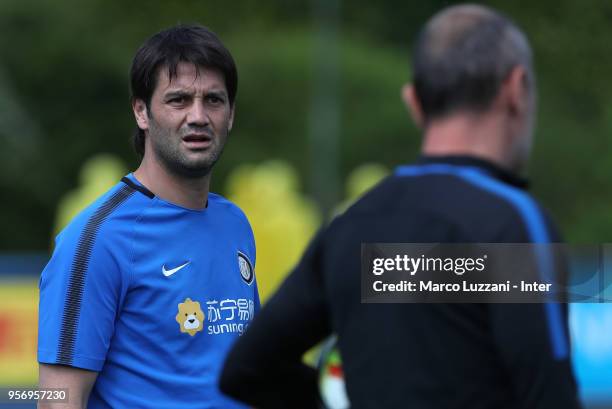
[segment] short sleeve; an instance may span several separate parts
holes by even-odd
[[[49,262],[42,272],[40,282],[40,291],[38,341],[38,362],[49,364],[62,364],[95,371],[101,370],[105,361],[120,306],[126,290],[126,281],[125,274],[118,259],[111,234],[87,223],[79,227],[78,224],[69,226],[56,240],[56,247]]]
[[[256,270],[257,272],[256,263],[256,244],[254,234],[252,228],[248,219],[246,215],[243,211],[236,206],[235,207],[241,216],[243,220],[243,226],[247,240],[247,246],[246,250],[250,260],[252,261],[253,272],[254,276],[253,281],[253,290],[254,312],[256,314],[258,313],[261,307],[260,297],[259,295],[257,277]]]
[[[250,231],[252,255],[254,275],[254,284],[253,282],[254,290],[254,295],[253,293],[254,301],[254,309],[255,313],[258,313],[261,307],[260,297],[259,294],[257,278],[256,273],[257,269],[256,268],[256,246],[254,237],[250,224],[249,229]]]

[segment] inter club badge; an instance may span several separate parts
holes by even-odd
[[[242,278],[249,286],[252,282],[254,277],[254,273],[252,264],[246,255],[238,250],[238,262],[240,273]]]

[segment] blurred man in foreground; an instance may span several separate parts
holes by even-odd
[[[579,408],[575,383],[571,369],[566,307],[559,304],[364,304],[360,302],[361,243],[519,243],[560,241],[555,228],[535,200],[525,192],[526,182],[522,177],[531,149],[536,97],[536,88],[530,47],[524,34],[507,18],[482,6],[465,5],[448,8],[433,17],[420,33],[413,53],[413,84],[403,87],[403,98],[414,119],[424,132],[421,158],[413,165],[401,167],[318,234],[295,269],[230,352],[221,380],[222,391],[260,408],[315,408],[318,404],[317,373],[300,362],[304,352],[333,332],[337,335],[351,408]]]
[[[69,408],[239,408],[243,406],[218,392],[217,379],[225,353],[246,327],[260,305],[254,276],[255,244],[249,223],[239,208],[220,196],[209,192],[212,169],[221,155],[233,124],[238,75],[233,58],[214,33],[201,25],[171,27],[149,38],[136,53],[131,70],[132,106],[138,128],[134,139],[136,150],[143,157],[140,166],[80,214],[57,236],[55,252],[41,276],[38,356],[41,388],[68,388]],[[65,407],[48,403],[43,407]]]

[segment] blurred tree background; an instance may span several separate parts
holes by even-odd
[[[203,0],[127,2],[120,0],[3,0],[0,4],[0,172],[2,230],[0,234],[0,251],[48,251],[58,204],[65,195],[79,185],[79,172],[87,159],[102,152],[117,156],[132,170],[139,164],[130,144],[130,134],[134,126],[128,98],[128,69],[137,47],[151,34],[177,22],[201,22],[218,33],[235,57],[240,72],[235,127],[225,153],[214,172],[213,191],[227,194],[230,173],[239,166],[280,159],[293,166],[303,193],[316,200],[323,214],[345,199],[343,186],[351,171],[365,162],[375,162],[391,169],[418,156],[419,132],[411,123],[399,98],[400,86],[410,80],[409,50],[419,27],[432,13],[453,2],[433,0],[414,2],[394,0],[339,2],[335,18],[320,17],[326,1],[273,1],[235,0],[230,3]],[[612,3],[602,0],[545,0],[537,1],[483,1],[507,13],[526,31],[533,44],[539,84],[539,117],[531,173],[533,190],[560,223],[568,241],[589,243],[612,241],[612,153],[609,147],[612,131]],[[337,143],[328,149],[312,143],[312,135],[326,119],[319,108],[321,93],[333,96],[337,119]],[[316,192],[321,181],[313,178],[322,156],[335,158],[329,178],[335,197],[325,198]],[[327,48],[319,35],[326,21],[336,34],[335,48]],[[317,67],[326,63],[338,72],[321,87]]]

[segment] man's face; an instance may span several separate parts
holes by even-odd
[[[157,85],[153,93],[148,111],[145,148],[145,154],[153,154],[169,172],[185,177],[195,178],[207,175],[221,155],[233,122],[233,108],[230,104],[223,76],[219,71],[200,67],[199,70],[194,64],[181,62],[177,67],[177,76],[170,81],[166,67],[159,69]]]

